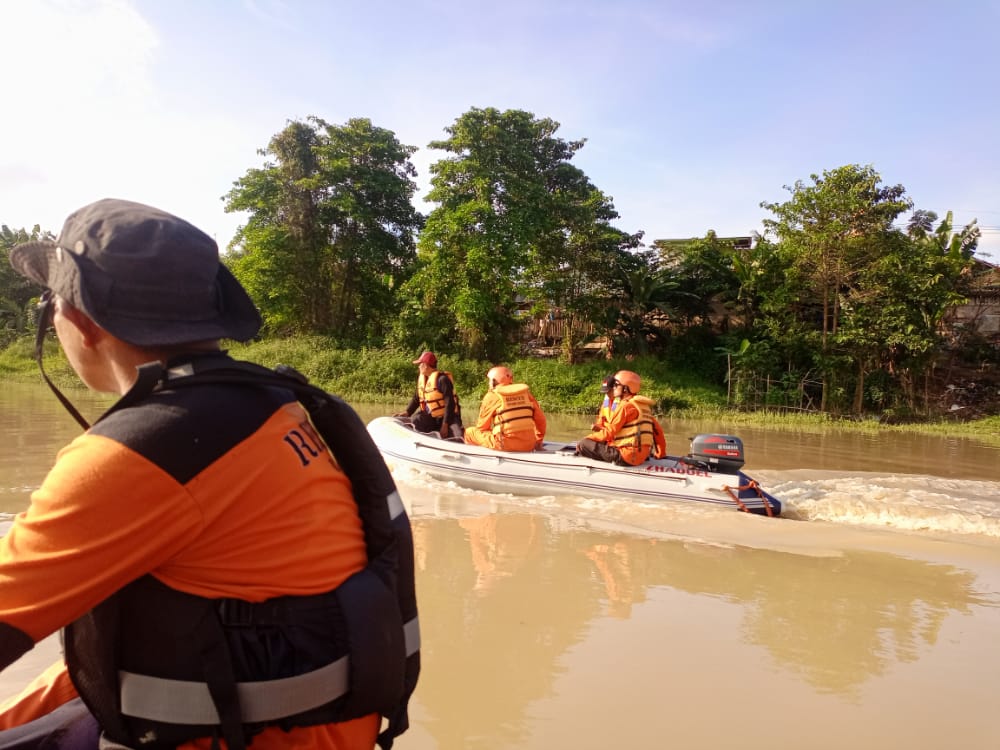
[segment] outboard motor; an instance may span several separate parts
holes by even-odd
[[[737,474],[744,465],[744,449],[742,441],[739,437],[729,435],[711,434],[701,434],[691,438],[691,453],[681,459],[686,463],[717,472],[731,474]]]

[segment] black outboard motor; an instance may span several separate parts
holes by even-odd
[[[691,438],[691,453],[681,459],[686,463],[720,473],[737,474],[744,465],[744,449],[742,441],[739,437],[729,435],[711,434],[701,434]]]

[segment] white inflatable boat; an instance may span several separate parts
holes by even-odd
[[[638,466],[620,466],[574,455],[574,444],[546,442],[543,448],[530,452],[503,452],[415,431],[406,419],[380,416],[369,423],[368,430],[391,470],[414,469],[434,478],[477,489],[532,495],[575,495],[638,499],[646,501],[689,501],[729,507],[746,512],[779,516],[782,504],[741,470],[744,462],[743,444],[738,437],[727,435],[699,435],[692,439],[691,454],[649,460]]]

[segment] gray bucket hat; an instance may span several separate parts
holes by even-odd
[[[132,344],[142,346],[167,346],[216,339],[250,340],[261,327],[261,316],[247,293],[220,260],[217,244],[205,233],[180,218],[150,206],[124,200],[104,199],[83,207],[68,217],[56,241],[36,241],[17,245],[10,253],[11,264],[18,272],[67,300],[115,337]]]

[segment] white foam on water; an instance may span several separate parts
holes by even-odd
[[[923,536],[976,537],[985,540],[1000,539],[1000,482],[948,479],[916,475],[827,472],[794,470],[756,472],[760,484],[783,503],[782,519],[827,524],[843,527],[901,532]],[[774,524],[774,519],[740,513],[732,509],[684,501],[663,502],[553,495],[536,497],[468,489],[452,482],[439,482],[413,470],[398,474],[396,480],[421,491],[403,493],[416,498],[415,514],[450,515],[491,512],[500,506],[567,518],[572,524],[615,528],[641,534],[702,540],[707,543],[745,543],[747,536],[776,538],[787,536],[758,525],[758,521]],[[795,523],[795,533],[786,535],[802,537],[804,529]],[[822,543],[813,553],[827,554]]]
[[[775,474],[768,485],[769,490],[784,502],[783,514],[786,518],[895,529],[902,531],[968,535],[1000,538],[1000,482],[951,479],[917,475],[845,474],[808,478],[802,476],[805,472],[783,472],[788,478],[782,480]]]

